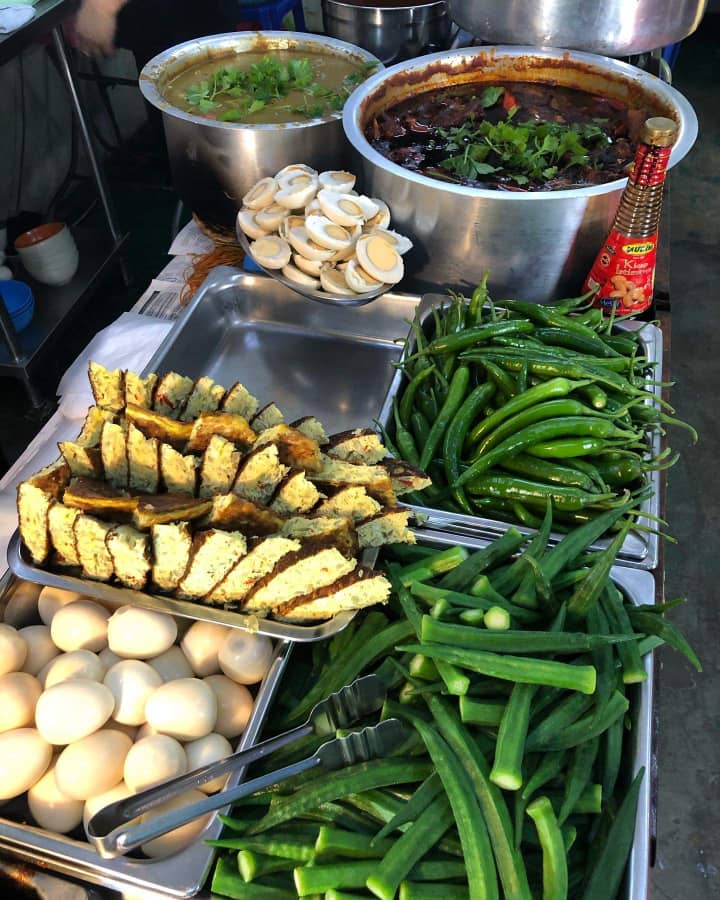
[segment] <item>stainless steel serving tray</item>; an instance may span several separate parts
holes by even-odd
[[[459,535],[491,537],[503,532],[510,523],[527,534],[532,530],[516,523],[511,523],[490,517],[473,516],[439,510],[424,506],[411,506],[417,516],[421,516],[429,527]],[[645,533],[634,530],[630,532],[617,557],[624,565],[651,570],[659,564],[659,536],[655,533]],[[630,331],[641,330],[640,339],[648,361],[655,364],[654,369],[659,380],[662,373],[662,333],[657,327],[643,322],[622,322],[618,327]],[[392,414],[393,401],[408,381],[401,369],[397,369],[377,420],[393,434]],[[649,517],[646,521],[650,528],[655,528],[655,519],[660,513],[660,476],[658,472],[652,472],[647,474],[651,493],[640,509]],[[424,322],[432,308],[448,298],[434,294],[423,295],[419,308],[420,319]],[[650,444],[651,455],[657,455],[661,448],[661,438],[658,432],[653,432]],[[411,330],[408,337],[408,355],[413,352],[414,343]],[[607,546],[608,541],[604,539],[593,545],[593,550]],[[650,388],[656,397],[660,396],[662,387],[654,386]],[[557,542],[562,538],[562,534],[553,533],[550,540]]]
[[[329,433],[372,425],[392,378],[392,364],[403,353],[401,340],[421,298],[390,292],[368,306],[354,308],[322,306],[295,293],[267,276],[247,274],[231,267],[218,267],[210,274],[147,365],[144,373],[176,370],[195,379],[205,374],[228,387],[240,380],[263,404],[274,400],[289,422],[306,415],[316,415]],[[200,619],[260,633],[279,640],[310,641],[325,639],[343,629],[356,614],[350,610],[322,623],[304,626],[275,621],[203,604],[128,589],[38,567],[29,559],[16,532],[8,546],[8,564],[19,578],[92,596],[111,606],[133,604],[187,618]],[[361,561],[365,567],[373,567],[378,551],[365,551]]]
[[[647,679],[641,684],[626,686],[630,699],[632,764],[621,772],[621,777],[629,782],[642,767],[646,770],[640,789],[632,848],[622,900],[647,900],[649,889],[649,872],[654,855],[654,782],[655,762],[652,742],[654,690],[654,653],[649,653],[643,658]],[[655,579],[650,572],[622,565],[612,567],[610,575],[615,584],[634,605],[655,604]],[[414,529],[419,543],[437,547],[462,546],[472,551],[486,547],[490,543],[487,539],[449,534],[431,529]]]
[[[17,817],[12,819],[7,813],[17,803],[4,805],[0,819],[0,850],[31,864],[50,869],[136,897],[191,897],[201,889],[213,864],[214,850],[204,842],[219,837],[222,826],[217,814],[213,814],[207,826],[197,841],[183,851],[165,859],[157,860],[134,859],[127,857],[103,860],[87,841],[53,833],[23,822],[23,809],[19,809]],[[268,673],[258,689],[252,714],[236,749],[244,749],[253,745],[263,726],[291,654],[293,643],[279,640]],[[4,618],[6,609],[21,582],[7,571],[0,581],[0,621]],[[12,622],[19,627],[40,620],[20,608],[12,608]],[[244,770],[228,776],[227,788],[238,784],[244,776]],[[218,813],[228,812],[227,807]]]

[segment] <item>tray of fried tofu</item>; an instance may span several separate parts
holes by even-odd
[[[317,640],[341,630],[359,608],[387,600],[390,583],[372,567],[380,545],[413,540],[408,511],[397,498],[428,483],[425,474],[388,454],[372,424],[400,353],[397,341],[419,298],[390,294],[375,305],[358,309],[324,308],[320,321],[315,306],[269,279],[216,269],[176,324],[144,373],[109,370],[91,361],[88,372],[94,400],[78,438],[60,443],[58,460],[18,487],[19,529],[8,549],[9,564],[18,577],[94,596],[111,605],[131,603],[294,640]]]

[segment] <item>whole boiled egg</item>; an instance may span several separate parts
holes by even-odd
[[[253,698],[249,691],[244,685],[236,683],[225,675],[210,675],[204,681],[214,692],[217,702],[217,716],[214,731],[227,738],[235,738],[244,731],[253,708]]]
[[[83,827],[86,834],[89,821],[98,811],[111,804],[119,801],[131,795],[133,791],[122,781],[106,792],[91,797],[85,801],[83,810],[82,819]]]
[[[145,709],[147,721],[156,731],[167,734],[181,741],[193,740],[213,732],[217,715],[217,704],[216,695],[210,687],[198,678],[183,678],[160,685],[148,698]]]
[[[111,667],[106,674],[103,683],[112,693],[114,701],[113,719],[122,724],[137,726],[143,724],[146,720],[145,708],[149,695],[164,682],[159,673],[143,660],[125,659]]]
[[[58,609],[53,616],[50,628],[53,641],[58,648],[67,652],[84,649],[96,652],[101,651],[107,644],[109,611],[98,604],[88,600],[77,600]]]
[[[166,834],[152,840],[142,845],[141,849],[150,858],[163,858],[176,854],[197,840],[208,823],[211,814],[206,814],[183,825]],[[197,790],[191,790],[157,807],[150,812],[142,816],[142,821],[146,822],[155,817],[175,809],[181,809],[202,800],[207,799],[205,794]]]
[[[17,633],[25,640],[27,647],[27,653],[22,669],[32,675],[37,676],[49,661],[61,652],[52,640],[50,628],[44,625],[31,625],[20,629]]]
[[[61,654],[53,658],[38,675],[38,679],[45,689],[63,681],[79,677],[101,682],[105,675],[106,669],[98,655],[88,650],[81,649]]]
[[[28,652],[28,644],[24,637],[11,625],[0,624],[0,676],[12,672],[18,672],[23,668]]]
[[[66,745],[79,740],[101,728],[112,714],[115,702],[112,692],[103,684],[84,678],[74,678],[54,685],[43,692],[38,699],[35,712],[37,729],[49,744]]]
[[[185,751],[180,743],[169,735],[155,734],[139,740],[130,748],[124,763],[124,781],[133,793],[141,791],[185,773],[188,769],[188,761]]]
[[[127,735],[115,730],[103,729],[87,736],[67,746],[59,755],[55,769],[56,782],[60,791],[70,798],[84,801],[96,795],[108,791],[122,780],[125,760],[133,742]]]
[[[232,754],[232,747],[227,738],[220,734],[213,732],[204,737],[185,744],[184,748],[187,758],[189,772],[197,769],[226,758]],[[210,794],[222,789],[227,778],[227,773],[198,786],[199,791]]]
[[[147,663],[159,674],[162,680],[166,682],[183,677],[192,677],[193,671],[187,658],[179,646],[174,645],[163,653],[155,657],[147,659]]]
[[[259,682],[263,679],[269,668],[272,660],[273,648],[271,640],[266,636],[233,629],[227,636],[218,653],[218,659],[222,672],[232,680],[241,684],[254,684]]]
[[[46,586],[41,589],[37,602],[39,617],[45,625],[50,626],[53,618],[59,609],[63,607],[79,600],[84,599],[82,595],[76,592],[68,591],[58,588],[50,586]]]
[[[41,685],[38,679],[28,673],[22,672],[11,672],[0,677],[0,732],[6,732],[18,728],[33,725],[36,705],[42,691]]]
[[[174,643],[177,637],[177,624],[171,616],[164,613],[132,606],[124,606],[114,612],[108,623],[108,644],[111,651],[124,658],[137,659],[145,659],[155,657],[169,649]]]
[[[186,632],[181,642],[180,646],[194,673],[201,678],[219,672],[218,652],[231,631],[228,627],[211,622],[197,621]]]
[[[42,736],[39,731],[33,728],[20,728],[0,734],[0,800],[7,800],[20,795],[33,786],[43,775],[50,764],[52,756],[52,746]]]
[[[41,827],[53,832],[64,834],[72,831],[81,823],[84,809],[84,801],[71,798],[62,792],[57,785],[56,776],[56,768],[53,764],[36,784],[31,787],[28,793],[28,805],[35,822]]]

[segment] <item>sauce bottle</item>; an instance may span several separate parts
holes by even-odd
[[[614,305],[620,315],[641,314],[652,305],[659,223],[662,206],[665,177],[671,149],[677,137],[678,125],[667,117],[653,117],[646,120],[642,128],[633,168],[623,193],[608,237],[601,248],[583,286],[583,293],[593,289],[597,290],[594,305],[609,311]]]

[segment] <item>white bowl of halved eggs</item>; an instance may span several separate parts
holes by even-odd
[[[105,805],[230,755],[251,714],[254,701],[248,686],[260,683],[270,666],[274,648],[269,638],[202,621],[195,622],[180,637],[175,619],[163,613],[127,606],[113,612],[79,595],[45,586],[39,594],[36,611],[41,623],[20,627],[0,623],[0,805],[25,794],[30,814],[39,827],[60,834],[74,833]],[[205,816],[141,847],[149,858],[167,857],[195,842],[209,821]],[[201,787],[208,794],[223,788],[224,777]],[[197,790],[179,799],[180,805],[196,799]]]
[[[317,292],[329,299],[348,300],[369,295],[379,296],[404,277],[403,254],[413,247],[410,240],[390,229],[390,211],[382,200],[358,194],[355,190],[355,175],[345,171],[318,172],[306,165],[296,164],[285,167],[273,176],[260,179],[243,198],[243,205],[237,216],[237,228],[248,240],[250,254],[256,263],[271,274],[281,274],[286,283],[303,293]]]

